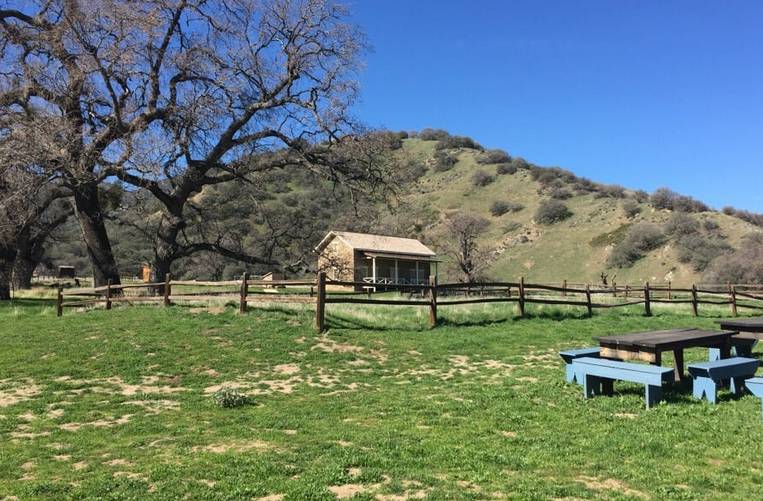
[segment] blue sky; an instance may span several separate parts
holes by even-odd
[[[436,127],[472,137],[488,147],[498,147],[543,166],[561,166],[592,180],[651,190],[664,185],[718,207],[726,205],[763,212],[763,1],[555,1],[349,0],[354,19],[364,28],[373,47],[362,80],[362,99],[356,113],[370,125],[406,130]]]

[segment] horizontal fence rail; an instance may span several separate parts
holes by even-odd
[[[175,280],[168,274],[164,282],[136,283],[66,290],[58,285],[56,307],[58,316],[62,315],[64,308],[103,306],[109,311],[113,304],[160,303],[166,306],[181,302],[223,301],[237,303],[240,312],[245,313],[250,304],[291,304],[314,305],[316,310],[316,329],[325,330],[326,305],[347,304],[356,305],[411,306],[428,307],[430,325],[437,325],[437,308],[460,305],[505,303],[516,304],[519,317],[524,317],[526,304],[585,307],[589,316],[596,310],[642,305],[646,316],[652,316],[652,306],[656,304],[691,305],[692,313],[697,316],[701,305],[729,306],[734,316],[740,309],[763,310],[763,284],[703,284],[675,288],[672,283],[633,285],[603,284],[580,284],[563,281],[558,284],[528,283],[522,278],[517,282],[439,283],[432,277],[424,284],[390,284],[328,279],[323,271],[313,280],[252,280],[246,272],[240,280],[218,281]]]

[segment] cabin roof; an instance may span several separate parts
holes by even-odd
[[[325,248],[333,239],[338,238],[348,246],[355,250],[370,252],[388,253],[399,255],[432,256],[437,254],[418,240],[414,239],[380,235],[361,233],[337,231],[330,231],[318,245],[315,249],[318,252],[322,252]]]

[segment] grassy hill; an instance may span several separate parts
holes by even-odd
[[[550,199],[548,187],[534,178],[533,171],[540,168],[530,165],[511,174],[499,174],[499,164],[479,164],[478,157],[484,153],[476,149],[458,148],[438,150],[457,160],[449,170],[439,171],[434,167],[437,141],[411,138],[403,141],[403,149],[429,168],[411,187],[404,200],[415,209],[429,209],[442,216],[457,210],[470,212],[485,218],[491,223],[481,240],[482,245],[495,250],[494,259],[487,272],[490,277],[507,280],[523,276],[531,280],[550,282],[565,280],[576,282],[599,282],[602,271],[619,283],[660,282],[671,280],[676,283],[685,284],[700,280],[701,273],[679,260],[675,242],[668,240],[628,267],[609,267],[607,260],[614,246],[625,238],[630,227],[642,221],[663,225],[671,218],[672,211],[655,209],[644,196],[628,190],[614,198],[579,190],[568,180],[553,183],[555,188],[568,191],[570,196],[562,201],[574,214],[567,219],[552,225],[537,224],[535,214],[542,201]],[[738,247],[743,236],[761,229],[757,226],[730,215],[714,211],[704,211],[690,214],[697,222],[713,221],[717,226],[716,234],[734,249]],[[520,204],[523,208],[497,216],[491,214],[491,205],[497,201]],[[441,222],[434,222],[424,236],[436,249]],[[495,177],[494,181],[482,186],[474,185],[473,176],[479,170]],[[630,219],[623,208],[625,200],[632,200],[641,211]]]

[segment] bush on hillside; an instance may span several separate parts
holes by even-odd
[[[635,190],[637,191],[633,192],[633,197],[636,201],[640,203],[644,203],[648,202],[650,197],[649,193],[644,190]]]
[[[446,149],[450,149],[463,148],[468,149],[483,150],[482,146],[471,138],[464,136],[449,136],[440,140],[439,140],[434,148],[439,150]]]
[[[421,130],[418,134],[418,138],[425,141],[440,141],[448,138],[450,135],[448,132],[442,129],[436,129],[426,128]]]
[[[542,202],[535,214],[535,221],[541,224],[550,225],[567,219],[573,215],[573,214],[565,204],[557,200],[548,200]]]
[[[495,176],[491,175],[484,171],[478,170],[473,174],[471,179],[474,186],[483,187],[488,185],[495,181]]]
[[[729,244],[719,238],[708,238],[696,233],[682,235],[676,242],[679,261],[686,264],[690,264],[694,271],[700,272],[705,270],[711,262],[720,256],[727,254],[733,250]]]
[[[481,152],[476,158],[476,162],[480,164],[493,164],[506,163],[511,162],[511,156],[506,152],[502,150],[498,149],[492,149]]]
[[[516,167],[519,170],[525,170],[530,168],[530,165],[524,158],[520,157],[513,157],[512,162],[511,160],[512,165]]]
[[[628,199],[622,202],[622,207],[624,212],[627,218],[632,219],[642,211],[641,207],[639,203],[632,199]]]
[[[723,214],[730,216],[734,216],[736,214],[736,210],[734,207],[730,206],[724,206],[721,210]]]
[[[663,232],[656,224],[643,222],[636,224],[630,227],[626,236],[621,242],[614,247],[608,261],[610,266],[621,267],[628,267],[643,257],[645,253],[655,249],[662,245],[665,240]]]
[[[713,260],[703,276],[703,281],[709,283],[739,283],[756,284],[763,283],[763,233],[754,233],[745,237],[739,249],[727,255],[723,255]]]
[[[679,238],[683,236],[697,234],[700,229],[700,223],[695,218],[688,214],[680,212],[671,215],[664,227],[665,234],[675,238]]]
[[[497,217],[509,212],[516,212],[521,210],[525,207],[523,205],[518,203],[498,200],[493,203],[490,208],[490,211],[492,215]]]
[[[710,233],[718,232],[717,231],[721,229],[719,225],[715,220],[711,219],[705,219],[702,224],[704,230]]]
[[[496,171],[498,175],[514,175],[517,171],[517,166],[513,163],[502,163],[497,166]]]
[[[434,156],[433,155],[434,160],[433,169],[437,172],[444,172],[450,170],[456,164],[458,160],[456,156],[448,153],[444,151],[435,151]]]
[[[572,192],[565,188],[558,186],[554,186],[547,190],[548,196],[553,199],[558,200],[564,200],[568,199],[572,197]]]
[[[595,198],[625,198],[625,188],[619,185],[600,185],[594,195]]]
[[[687,196],[681,195],[667,188],[658,188],[650,197],[650,202],[653,207],[657,209],[661,209],[684,212],[703,212],[711,210],[706,204]]]

